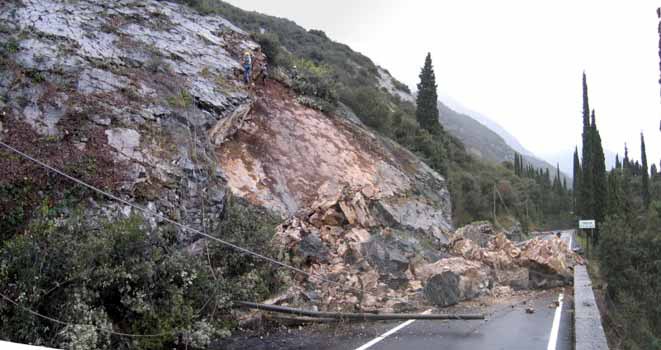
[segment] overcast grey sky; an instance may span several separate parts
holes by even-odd
[[[596,110],[597,120],[605,147],[622,155],[624,142],[628,142],[631,155],[639,159],[641,130],[645,133],[649,162],[659,163],[661,152],[659,77],[657,21],[655,11],[661,1],[558,0],[554,1],[506,0],[427,1],[360,0],[311,1],[307,0],[228,0],[239,7],[293,20],[307,29],[322,29],[333,40],[347,44],[387,69],[397,78],[412,87],[417,83],[419,71],[427,51],[432,52],[439,92],[451,96],[466,106],[495,120],[516,137],[532,152],[542,155],[573,148],[580,141],[581,113],[581,72],[587,71],[591,107]]]

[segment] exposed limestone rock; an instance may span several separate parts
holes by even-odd
[[[244,126],[245,119],[252,106],[251,104],[244,104],[235,109],[228,117],[222,119],[212,127],[209,133],[210,139],[214,145],[220,145]]]
[[[379,80],[379,85],[393,95],[401,98],[402,100],[410,102],[414,104],[416,103],[416,99],[412,94],[405,91],[400,90],[396,88],[393,82],[392,77],[389,73],[382,68],[378,66]]]
[[[93,68],[82,71],[77,87],[77,91],[82,94],[103,93],[115,92],[127,86],[129,82],[128,78],[115,75],[111,72],[101,69]]]
[[[532,286],[538,288],[559,286],[571,283],[573,276],[573,266],[584,263],[583,259],[568,248],[566,244],[559,238],[554,236],[553,238],[545,240],[537,238],[530,241],[522,248],[521,256],[519,260],[521,265],[530,268],[531,282]]]
[[[454,240],[461,238],[465,238],[477,243],[481,247],[486,247],[487,243],[492,239],[495,233],[490,223],[486,222],[476,222],[457,229],[452,236]]]
[[[353,198],[340,201],[338,204],[347,220],[350,225],[359,225],[363,227],[370,227],[375,225],[375,222],[371,215],[364,197],[361,192],[357,192]]]
[[[314,233],[310,233],[302,239],[299,245],[299,250],[302,256],[305,258],[315,262],[326,262],[328,259],[328,249],[321,240],[318,234]]]
[[[291,94],[275,82],[271,82],[259,90],[257,100],[237,132],[217,149],[222,169],[233,192],[250,200],[255,204],[264,206],[287,216],[330,202],[336,205],[339,197],[345,198],[339,205],[349,223],[369,227],[380,220],[373,217],[372,205],[382,205],[393,221],[407,229],[419,230],[430,235],[433,227],[451,230],[451,207],[445,179],[418,160],[409,152],[392,142],[375,135],[365,128],[345,119],[333,117],[299,104]],[[348,191],[352,197],[343,196],[343,191]]]
[[[4,96],[2,109],[7,113],[5,124],[23,122],[50,142],[69,143],[81,152],[96,148],[113,153],[124,174],[112,189],[115,194],[136,201],[153,203],[155,210],[197,228],[213,228],[222,212],[226,188],[211,143],[229,138],[234,131],[221,125],[233,125],[237,115],[250,109],[250,94],[233,72],[240,67],[240,51],[258,47],[247,34],[219,16],[202,16],[188,7],[176,3],[151,0],[121,0],[108,2],[88,0],[69,2],[54,0],[27,0],[1,4],[0,21],[8,30],[0,31],[0,42],[17,41],[18,49],[4,57],[12,64],[0,66],[0,96]],[[99,208],[123,216],[111,203],[99,203]],[[98,131],[106,140],[91,142]]]
[[[123,128],[116,128],[114,129],[109,129],[105,132],[108,138],[108,144],[116,150],[121,158],[142,161],[142,154],[136,150],[140,145],[140,135],[136,130]]]

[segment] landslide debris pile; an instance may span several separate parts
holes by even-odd
[[[584,263],[560,238],[554,236],[548,239],[537,238],[517,244],[507,239],[505,232],[495,232],[489,223],[474,223],[450,233],[448,242],[426,245],[400,239],[401,231],[377,225],[361,193],[357,192],[322,205],[281,225],[275,240],[286,258],[305,267],[309,272],[338,282],[346,288],[301,279],[284,294],[268,302],[295,305],[314,305],[320,308],[388,312],[408,311],[431,305],[443,307],[485,295],[498,296],[516,290],[547,288],[570,284],[574,265]],[[364,292],[358,293],[350,287]]]

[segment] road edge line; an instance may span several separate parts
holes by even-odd
[[[387,337],[406,327],[416,321],[413,318],[404,322],[370,341],[354,350],[365,350],[369,348],[383,340]],[[432,309],[428,309],[421,314],[427,314],[431,313]]]
[[[564,296],[561,292],[558,297],[558,307],[556,308],[548,343],[547,350],[556,350],[557,345],[557,341],[559,333],[559,329],[562,311],[563,304],[563,300]]]

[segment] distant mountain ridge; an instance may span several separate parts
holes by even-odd
[[[551,153],[547,153],[543,155],[544,159],[548,159],[550,161],[558,163],[562,172],[564,172],[568,174],[572,174],[573,170],[573,157],[574,149],[567,149]],[[615,161],[616,153],[608,149],[604,149],[606,169],[609,170],[615,166]],[[580,156],[581,149],[579,146],[578,150]]]
[[[449,133],[460,139],[471,153],[479,157],[495,162],[513,161],[515,152],[521,153],[524,157],[525,161],[537,168],[548,169],[552,175],[555,175],[556,166],[549,163],[535,156],[520,145],[520,150],[517,150],[512,146],[498,133],[469,115],[457,112],[443,103],[439,102],[440,121]],[[568,179],[571,177],[561,170],[561,175]]]
[[[516,137],[511,134],[503,127],[498,123],[492,119],[478,112],[468,108],[459,101],[448,95],[444,94],[440,94],[439,99],[446,105],[456,112],[469,116],[479,122],[493,131],[503,138],[506,143],[516,151],[521,154],[535,157],[533,153],[528,150],[520,143]]]
[[[496,122],[481,114],[464,107],[461,103],[446,95],[441,94],[438,105],[441,125],[452,135],[460,140],[471,154],[486,160],[498,163],[509,161],[513,162],[515,152],[522,154],[527,162],[537,168],[548,169],[554,177],[556,166],[538,157],[523,147],[517,139]],[[393,78],[387,70],[379,67],[380,85],[392,94],[396,94],[404,100],[416,103],[414,94],[396,89],[391,82]],[[569,180],[571,172],[567,173],[561,169],[561,175]]]

